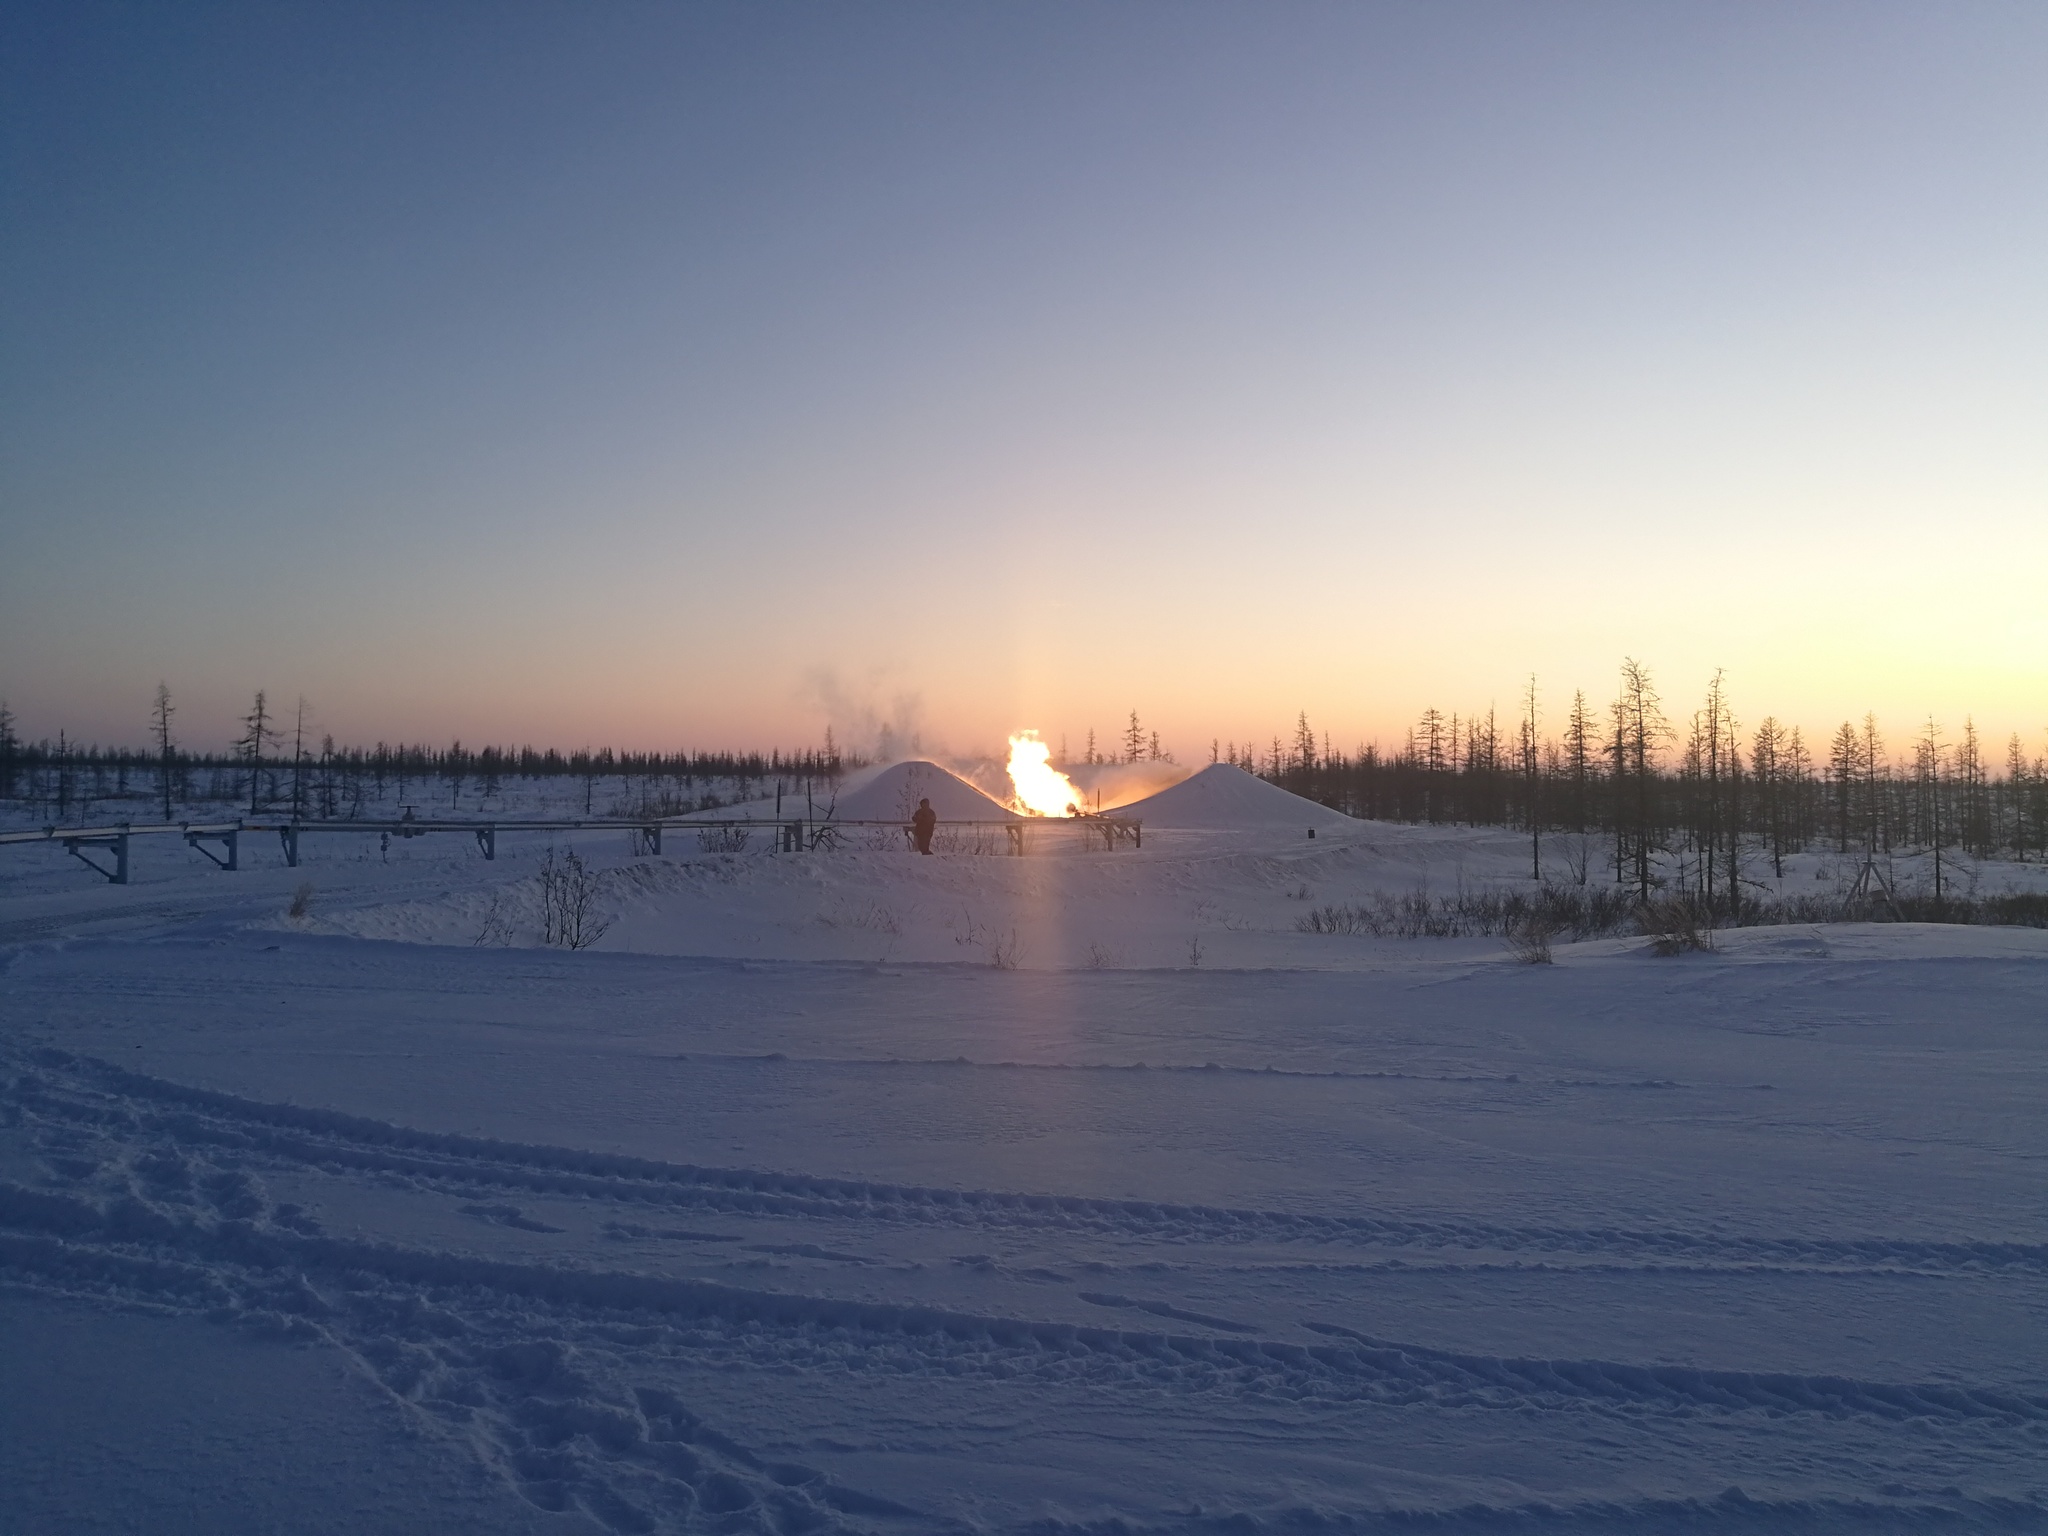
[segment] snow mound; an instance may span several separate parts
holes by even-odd
[[[1086,797],[1088,809],[1110,812],[1136,801],[1161,792],[1187,779],[1193,771],[1183,766],[1163,761],[1141,760],[1133,763],[1069,764],[1063,769]]]
[[[1170,788],[1146,798],[1116,808],[1115,814],[1161,828],[1217,829],[1292,826],[1304,829],[1335,830],[1356,825],[1349,817],[1280,788],[1229,764],[1213,764]]]
[[[963,778],[928,760],[911,760],[895,764],[836,801],[835,818],[847,820],[889,820],[908,821],[921,798],[928,798],[940,821],[981,820],[1015,820],[1022,819]]]

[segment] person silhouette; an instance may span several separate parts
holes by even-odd
[[[936,812],[931,808],[928,797],[919,800],[917,809],[911,818],[911,828],[915,849],[920,854],[928,855],[932,852],[931,843],[937,820]]]

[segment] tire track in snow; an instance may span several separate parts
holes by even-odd
[[[13,1092],[26,1109],[88,1124],[123,1124],[156,1132],[180,1144],[305,1166],[405,1176],[462,1190],[499,1190],[651,1205],[687,1211],[1016,1231],[1047,1230],[1169,1242],[1297,1243],[1354,1247],[1571,1255],[1606,1261],[1629,1259],[1659,1267],[1774,1268],[1972,1274],[2002,1271],[2048,1274],[2048,1244],[1982,1241],[1744,1237],[1634,1228],[1516,1227],[1462,1220],[1330,1215],[1080,1196],[949,1189],[687,1164],[416,1130],[334,1111],[260,1102],[139,1074],[98,1060],[45,1049],[31,1057],[39,1071],[17,1077]]]
[[[1447,1224],[1330,1221],[1281,1213],[929,1189],[682,1165],[406,1130],[380,1122],[191,1089],[82,1058],[46,1053],[0,1092],[0,1122],[53,1131],[64,1178],[119,1180],[93,1200],[0,1183],[0,1273],[17,1285],[217,1318],[286,1339],[324,1339],[345,1350],[413,1412],[464,1443],[536,1506],[583,1510],[613,1530],[925,1531],[951,1527],[839,1485],[815,1468],[769,1461],[706,1426],[673,1391],[678,1370],[976,1380],[1179,1402],[1211,1420],[1218,1400],[1290,1410],[1569,1416],[1645,1425],[1856,1422],[1859,1435],[1932,1432],[2004,1454],[2048,1431],[2048,1398],[1983,1386],[1482,1355],[1385,1340],[1320,1319],[1304,1320],[1322,1343],[1261,1339],[1252,1326],[1104,1291],[1085,1300],[1234,1333],[1220,1338],[770,1291],[695,1279],[498,1260],[323,1235],[293,1207],[272,1205],[249,1171],[271,1162],[643,1203],[731,1202],[715,1208],[778,1215],[1104,1232],[1124,1238],[1382,1243],[1388,1231],[1448,1233],[1444,1246],[1506,1231],[1548,1240],[1602,1235]],[[1761,1503],[1723,1498],[1548,1509],[1537,1505],[1319,1518],[1338,1529],[1646,1529],[1676,1520],[1706,1530],[1875,1529],[1901,1505]],[[1961,1503],[1920,1505],[1925,1523],[2026,1530],[2040,1509]],[[1171,1528],[1242,1532],[1245,1517],[1214,1515]],[[480,1205],[480,1219],[507,1221],[508,1206]]]
[[[944,1529],[904,1506],[846,1487],[813,1467],[768,1460],[704,1424],[671,1389],[631,1377],[632,1357],[604,1335],[620,1320],[577,1300],[575,1287],[436,1254],[311,1238],[242,1221],[183,1223],[132,1199],[105,1208],[0,1183],[0,1281],[153,1310],[195,1313],[283,1341],[332,1343],[432,1428],[461,1442],[529,1501],[548,1511],[580,1510],[618,1533],[739,1530],[827,1535]]]
[[[2048,1426],[2048,1397],[1975,1385],[1879,1382],[1840,1376],[1647,1366],[1594,1359],[1526,1359],[1462,1353],[1382,1340],[1327,1322],[1307,1325],[1333,1341],[1319,1346],[1255,1338],[1220,1338],[966,1313],[940,1307],[749,1289],[714,1281],[491,1259],[370,1241],[309,1235],[247,1220],[181,1220],[130,1196],[105,1206],[0,1181],[0,1265],[17,1274],[142,1291],[152,1300],[187,1305],[241,1294],[300,1318],[321,1316],[321,1287],[363,1276],[421,1296],[477,1290],[584,1319],[647,1317],[765,1335],[772,1346],[798,1343],[807,1354],[824,1340],[865,1344],[957,1377],[966,1363],[1009,1377],[1022,1365],[1077,1366],[1054,1374],[1196,1392],[1320,1402],[1622,1412],[1854,1416],[1888,1420]],[[1128,1298],[1104,1296],[1104,1306],[1145,1306]],[[786,1364],[788,1348],[771,1349]]]
[[[670,1058],[727,1065],[782,1064],[849,1070],[925,1069],[1000,1072],[1100,1074],[1151,1073],[1172,1076],[1230,1077],[1337,1082],[1413,1082],[1459,1085],[1626,1090],[1676,1090],[1733,1092],[1772,1091],[1772,1085],[1760,1083],[1689,1084],[1670,1079],[1556,1078],[1525,1076],[1519,1073],[1431,1073],[1386,1069],[1362,1070],[1227,1066],[1212,1061],[1201,1064],[1150,1064],[1146,1062],[980,1061],[966,1057],[871,1057],[792,1056],[783,1051],[741,1054],[696,1051]]]
[[[1855,1536],[1925,1536],[1931,1532],[2040,1532],[2048,1512],[2040,1503],[2011,1499],[1965,1499],[1957,1489],[1902,1490],[1893,1502],[1846,1498],[1777,1499],[1752,1497],[1732,1486],[1715,1498],[1677,1497],[1562,1503],[1489,1504],[1476,1501],[1454,1509],[1402,1508],[1346,1514],[1307,1505],[1260,1512],[1264,1519],[1196,1509],[1169,1524],[1147,1524],[1121,1519],[1091,1522],[1041,1519],[1027,1527],[1028,1536],[1251,1536],[1268,1522],[1282,1529],[1333,1532],[1340,1536],[1427,1532],[1434,1536],[1500,1536],[1504,1533],[1528,1533],[1532,1536],[1744,1536],[1759,1532],[1777,1536],[1820,1536],[1824,1533],[1851,1533]]]
[[[539,1508],[583,1511],[614,1532],[748,1531],[966,1536],[964,1528],[845,1486],[813,1467],[765,1458],[708,1425],[671,1389],[646,1378],[679,1355],[696,1355],[714,1368],[850,1369],[863,1349],[878,1370],[916,1369],[1017,1379],[1020,1355],[1038,1355],[1043,1378],[1108,1380],[1140,1391],[1284,1393],[1287,1368],[1342,1363],[1337,1352],[1104,1330],[1052,1328],[938,1312],[871,1315],[862,1329],[844,1304],[664,1281],[669,1308],[618,1305],[660,1300],[644,1279],[484,1263],[366,1244],[305,1245],[294,1268],[269,1234],[246,1223],[206,1232],[0,1185],[0,1279],[162,1310],[197,1313],[278,1339],[328,1342],[341,1349],[426,1426],[465,1447]],[[1963,1498],[1960,1489],[1898,1489],[1889,1503],[1860,1499],[1754,1500],[1733,1488],[1717,1497],[1352,1512],[1310,1508],[1233,1512],[1195,1507],[1168,1525],[1037,1520],[1015,1536],[1243,1536],[1267,1524],[1336,1531],[1684,1531],[1717,1532],[2037,1530],[2047,1510],[2023,1500]],[[1352,1364],[1396,1379],[1389,1405],[1522,1412],[1572,1398],[1596,1412],[1628,1411],[1632,1369],[1595,1362],[1494,1361],[1359,1339]],[[1875,1384],[1827,1382],[1838,1402],[1814,1402],[1811,1379],[1707,1376],[1708,1413],[1853,1413]],[[1880,1417],[1956,1416],[1946,1391],[1877,1386]],[[1674,1373],[1675,1417],[1695,1413],[1693,1373]],[[1453,1393],[1440,1390],[1449,1374],[1478,1379]],[[1997,1416],[2001,1405],[1985,1402],[1963,1418]],[[1801,1402],[1774,1405],[1789,1389]]]

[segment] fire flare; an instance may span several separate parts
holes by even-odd
[[[1083,795],[1064,774],[1050,766],[1048,745],[1039,740],[1035,731],[1024,731],[1009,738],[1010,752],[1007,767],[1018,805],[1027,812],[1043,816],[1069,816],[1078,814]]]

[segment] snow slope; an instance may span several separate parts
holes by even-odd
[[[940,820],[1015,820],[1017,815],[970,783],[941,766],[927,760],[912,760],[891,765],[837,800],[834,815],[843,820],[908,820],[922,798],[928,798]]]
[[[1378,941],[1294,933],[1300,900],[1508,871],[1520,840],[1454,829],[1362,827],[1313,842],[1274,832],[1167,832],[1138,852],[922,859],[896,852],[638,859],[596,843],[617,927],[594,952],[475,945],[474,916],[529,885],[539,850],[503,843],[495,865],[449,838],[362,860],[329,843],[301,869],[190,870],[151,850],[132,888],[57,884],[62,865],[25,864],[0,894],[0,1530],[262,1531],[288,1527],[343,1530],[1082,1532],[2038,1530],[2048,1527],[2048,1118],[2048,933],[1918,926],[1753,929],[1723,936],[1718,952],[1660,961],[1629,939],[1560,947],[1554,967],[1515,966],[1494,941]],[[1015,920],[1031,948],[1013,971],[958,935]],[[1075,922],[1127,955],[1100,967],[1067,933]],[[313,917],[280,915],[310,877]]]
[[[1231,765],[1212,764],[1168,789],[1118,807],[1116,813],[1161,828],[1221,830],[1251,828],[1332,831],[1355,831],[1360,824],[1338,812],[1294,794]]]

